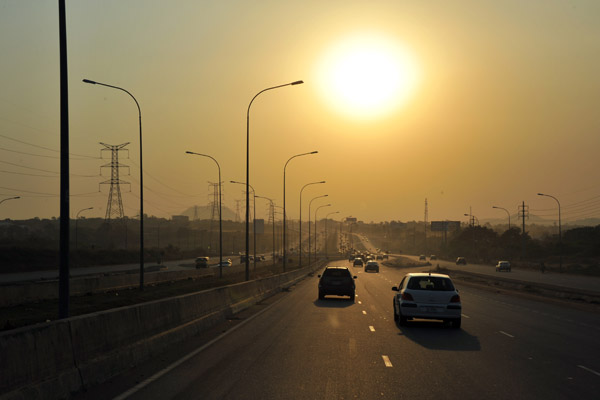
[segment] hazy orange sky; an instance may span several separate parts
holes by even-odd
[[[319,150],[319,154],[294,159],[287,167],[287,216],[297,219],[299,190],[307,182],[326,180],[327,184],[308,187],[304,192],[304,206],[313,197],[327,193],[329,197],[312,205],[333,204],[325,212],[339,211],[338,217],[353,216],[365,221],[423,220],[425,197],[429,203],[429,220],[465,220],[470,207],[478,219],[504,218],[506,214],[491,207],[500,205],[514,214],[523,200],[534,214],[556,218],[555,201],[535,195],[540,191],[560,198],[564,220],[600,216],[600,111],[600,2],[552,0],[360,1],[119,1],[67,1],[69,75],[72,217],[82,208],[93,207],[86,217],[104,217],[108,192],[109,168],[99,177],[100,166],[111,162],[100,158],[101,142],[112,144],[131,142],[120,161],[130,167],[130,175],[120,178],[131,183],[122,187],[125,214],[133,218],[139,210],[139,151],[137,110],[131,98],[119,91],[80,82],[86,78],[125,88],[134,94],[142,107],[146,214],[167,217],[209,201],[209,181],[217,182],[217,168],[211,160],[184,154],[186,150],[212,155],[222,166],[224,204],[235,211],[235,200],[244,200],[243,187],[228,181],[245,181],[246,111],[251,98],[264,88],[302,79],[306,84],[265,92],[253,102],[250,120],[250,182],[259,195],[272,198],[282,206],[283,165],[294,154]],[[0,220],[59,216],[59,149],[60,145],[58,15],[56,0],[0,2],[0,80],[0,200],[18,195],[22,198],[0,203]],[[267,202],[257,203],[257,217],[266,217]]]

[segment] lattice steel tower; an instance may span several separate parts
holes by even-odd
[[[235,200],[236,205],[236,209],[235,222],[239,222],[241,221],[240,212],[240,206],[241,200]]]
[[[106,184],[110,184],[110,188],[106,210],[105,220],[109,220],[113,218],[124,218],[124,213],[120,185],[123,184],[129,184],[129,182],[122,181],[119,177],[119,168],[129,168],[129,166],[119,163],[118,156],[119,151],[129,151],[123,148],[130,143],[129,142],[118,145],[111,145],[100,142],[100,144],[106,147],[100,151],[111,151],[111,163],[101,166],[101,175],[102,173],[102,168],[111,168],[111,179],[100,183],[100,185]]]
[[[213,249],[212,245],[213,241],[213,227],[215,222],[215,218],[219,218],[219,206],[218,208],[219,201],[218,190],[219,184],[215,183],[209,182],[209,187],[212,193],[210,196],[212,196],[212,201],[210,202],[211,212],[211,217],[209,229],[210,239],[210,243],[209,245],[211,250]]]

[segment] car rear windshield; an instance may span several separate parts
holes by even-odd
[[[408,283],[407,288],[413,290],[422,290],[445,291],[451,291],[455,290],[451,280],[449,278],[435,277],[425,276],[427,277],[412,277]]]
[[[346,269],[326,269],[323,274],[324,277],[349,277],[350,275],[349,271]]]

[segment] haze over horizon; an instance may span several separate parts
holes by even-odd
[[[429,220],[462,220],[470,210],[481,220],[507,216],[491,206],[505,207],[513,215],[524,200],[531,213],[551,220],[557,216],[556,201],[536,194],[543,192],[560,198],[563,221],[600,217],[600,171],[597,154],[600,142],[600,22],[600,2],[543,0],[501,2],[461,0],[449,4],[443,1],[305,2],[203,2],[182,0],[166,3],[151,1],[87,1],[67,2],[72,218],[83,208],[94,207],[82,216],[104,217],[109,186],[99,184],[110,179],[109,157],[101,158],[101,142],[113,145],[130,142],[119,161],[130,168],[121,170],[124,213],[131,218],[139,213],[139,154],[137,109],[131,98],[117,90],[81,82],[85,78],[128,89],[140,102],[143,125],[145,214],[168,218],[195,204],[207,204],[212,198],[208,183],[218,181],[216,165],[209,159],[184,154],[188,150],[213,156],[221,165],[224,205],[235,211],[236,201],[244,202],[243,186],[228,182],[245,180],[246,112],[251,98],[265,88],[302,79],[304,84],[271,91],[255,99],[250,114],[250,182],[259,196],[270,197],[281,207],[284,163],[297,153],[320,152],[290,161],[286,176],[287,217],[297,220],[300,190],[306,183],[324,180],[328,183],[305,188],[303,195],[303,220],[311,197],[329,194],[312,205],[333,204],[319,212],[320,217],[337,210],[336,219],[352,216],[364,221],[423,220],[425,198],[428,203]],[[48,218],[59,215],[59,103],[58,14],[55,2],[13,2],[0,4],[0,37],[2,90],[0,94],[0,200],[20,195],[20,199],[0,203],[0,219]],[[257,217],[267,219],[268,201],[257,200]]]

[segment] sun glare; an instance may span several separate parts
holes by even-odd
[[[418,80],[416,64],[410,53],[399,45],[380,37],[370,36],[348,38],[327,50],[318,70],[321,90],[330,103],[338,110],[356,117],[373,117],[388,113],[401,107],[409,98],[414,91]]]

